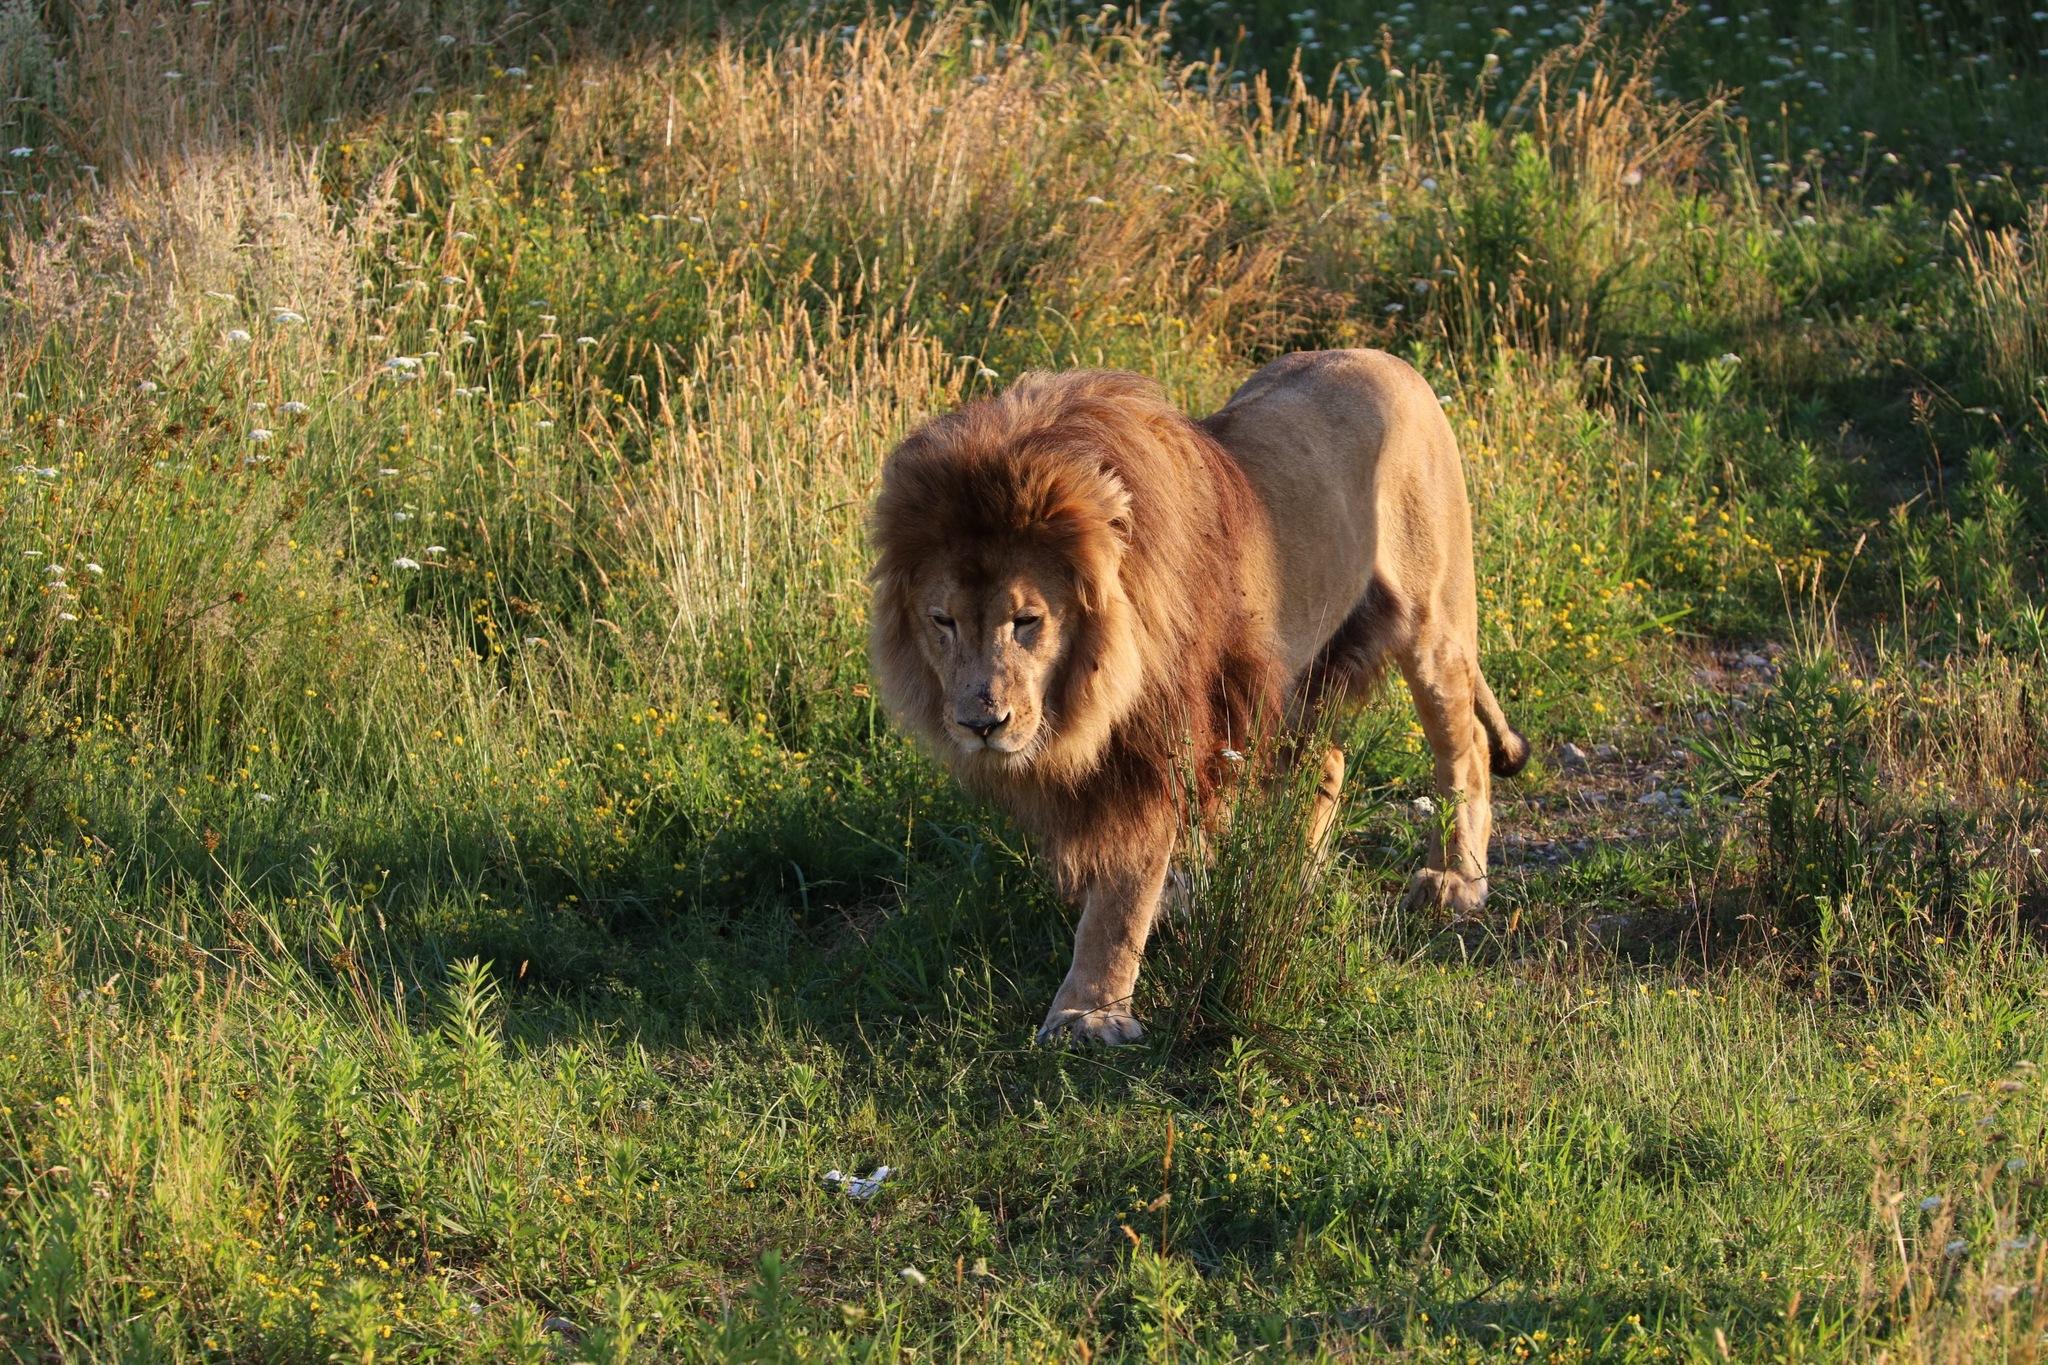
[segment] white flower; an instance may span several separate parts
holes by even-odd
[[[88,572],[95,576],[103,576],[105,571],[101,565],[96,562],[88,562],[85,567]]]
[[[262,428],[253,428],[247,434],[249,440],[259,443],[266,443],[272,439],[273,434],[270,430]]]
[[[250,412],[262,412],[268,410],[269,405],[266,401],[260,400],[252,400],[248,406]]]
[[[504,74],[507,78],[522,79],[528,74],[525,68],[519,66],[505,67]]]
[[[155,393],[159,387],[153,381],[147,380],[141,380],[136,387],[138,392],[145,395]]]
[[[56,565],[51,565],[46,567],[46,573],[53,576],[61,577],[68,573],[68,566]]]
[[[1174,159],[1183,163],[1192,165],[1197,163],[1197,158],[1191,154],[1186,152],[1174,153]]]
[[[391,519],[395,522],[405,522],[411,520],[413,515],[411,512],[403,511],[393,512]]]
[[[1397,314],[1404,311],[1404,305],[1397,302],[1387,304],[1383,311],[1390,315]]]
[[[259,792],[255,794],[255,798],[258,802],[271,803],[275,801],[276,797],[269,793]]]
[[[1107,201],[1101,197],[1096,195],[1089,195],[1082,202],[1087,205],[1096,206],[1106,206]]]
[[[389,477],[398,475],[400,472],[397,468],[383,467],[378,470],[379,476]]]
[[[226,331],[225,338],[231,344],[248,344],[251,340],[251,334],[246,330],[237,328]]]
[[[899,1271],[900,1278],[915,1286],[924,1286],[928,1281],[928,1277],[921,1271],[913,1267],[905,1267]]]
[[[1245,760],[1244,754],[1234,749],[1226,747],[1220,751],[1220,755],[1228,762],[1242,764]]]
[[[555,424],[552,420],[540,420],[535,423],[537,429],[544,430],[551,430]]]
[[[281,325],[296,325],[305,322],[304,316],[295,311],[281,308],[273,311],[272,319],[274,323]]]
[[[1633,187],[1639,185],[1642,181],[1643,177],[1640,171],[1632,169],[1621,176],[1621,182],[1624,186]]]
[[[1721,355],[1718,359],[1719,363],[1731,365],[1740,363],[1740,357],[1732,351]]]
[[[280,412],[290,416],[301,416],[306,414],[311,410],[307,404],[297,401],[287,401],[280,406]]]
[[[479,340],[475,335],[467,332],[458,333],[457,341],[460,345],[470,345],[477,344]]]
[[[530,647],[547,645],[548,641],[543,637],[524,637],[523,643]]]
[[[401,555],[393,560],[393,568],[401,570],[418,570],[421,566],[419,561]]]
[[[991,381],[995,380],[999,377],[998,372],[985,366],[983,366],[977,370],[977,377],[981,379]]]
[[[32,147],[23,146],[14,148],[10,151],[10,156],[17,158],[24,158],[32,155],[33,150]]]
[[[386,368],[398,371],[416,371],[421,367],[422,361],[420,357],[400,355],[390,358],[386,363]]]
[[[430,555],[444,554],[448,553],[448,547],[441,545],[429,545],[424,552]]]
[[[593,346],[597,344],[597,339],[592,336],[578,336],[576,340],[575,344],[582,346]]]
[[[163,73],[165,79],[174,81],[183,79],[183,73],[175,70],[168,70]]]
[[[57,615],[59,620],[75,622],[79,618],[71,612],[59,612]]]
[[[1417,818],[1425,818],[1435,816],[1437,809],[1436,803],[1431,797],[1423,796],[1414,799],[1410,804],[1411,811]]]

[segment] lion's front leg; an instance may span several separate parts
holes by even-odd
[[[1144,1031],[1131,1007],[1146,942],[1160,902],[1172,846],[1171,832],[1132,849],[1130,860],[1091,879],[1084,888],[1072,964],[1037,1035],[1041,1042],[1063,1035],[1113,1046],[1142,1039]]]

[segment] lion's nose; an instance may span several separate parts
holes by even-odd
[[[994,732],[1008,723],[1011,716],[1007,715],[986,721],[977,721],[963,720],[959,722],[964,728],[968,729],[984,740],[988,739]]]

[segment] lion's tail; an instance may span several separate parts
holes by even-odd
[[[1484,677],[1478,676],[1475,691],[1475,711],[1490,743],[1490,767],[1493,774],[1504,777],[1513,776],[1523,769],[1532,753],[1529,741],[1511,726]]]

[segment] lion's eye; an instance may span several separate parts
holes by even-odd
[[[941,613],[933,612],[930,618],[933,624],[943,630],[952,630],[955,625],[954,619]]]
[[[1037,626],[1043,618],[1034,614],[1023,614],[1013,619],[1013,627],[1017,632],[1022,632]]]

